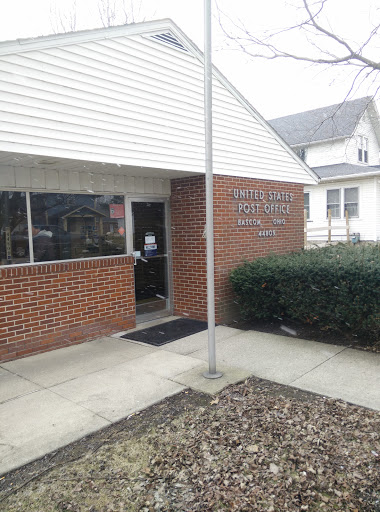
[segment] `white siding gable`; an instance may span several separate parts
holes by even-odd
[[[379,165],[379,144],[373,125],[367,112],[365,112],[356,129],[353,136],[348,140],[347,149],[347,162],[353,164],[361,164],[358,160],[357,137],[360,135],[368,138],[368,164],[362,164],[372,166]]]
[[[69,45],[70,35],[38,45],[24,43],[20,50],[7,53],[6,47],[0,46],[0,151],[37,155],[121,165],[203,173],[204,167],[203,65],[191,44],[188,53],[143,35],[133,34],[120,35],[120,30],[108,29],[107,37],[74,37],[75,43]],[[215,71],[213,109],[214,133],[214,172],[220,174],[312,184],[316,181],[300,162],[248,104],[227,87],[219,73]]]
[[[331,165],[346,162],[347,160],[347,143],[345,139],[335,139],[311,144],[307,148],[306,161],[309,166],[313,168],[325,165]]]

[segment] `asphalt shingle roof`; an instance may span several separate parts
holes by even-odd
[[[352,175],[372,173],[380,173],[380,166],[373,167],[369,166],[364,166],[345,163],[316,167],[313,168],[314,172],[321,178],[326,178],[342,176],[342,177]]]
[[[362,98],[330,106],[270,120],[269,123],[286,142],[290,145],[304,144],[339,137],[351,137],[358,122],[371,102],[371,97]]]

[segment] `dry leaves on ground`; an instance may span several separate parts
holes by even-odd
[[[246,383],[228,387],[215,399],[210,399],[206,406],[199,406],[180,415],[172,422],[165,420],[137,438],[128,434],[128,427],[97,451],[77,461],[52,470],[3,502],[4,511],[24,510],[109,512],[114,511],[269,511],[343,511],[380,511],[379,478],[380,457],[379,414],[344,402],[304,393],[289,392],[289,388],[251,378]],[[163,420],[164,410],[159,418]]]

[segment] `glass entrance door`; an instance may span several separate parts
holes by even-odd
[[[168,315],[170,311],[170,302],[169,293],[167,236],[166,207],[165,201],[131,200],[133,244],[133,254],[135,258],[135,267],[136,320],[139,322],[153,318]]]

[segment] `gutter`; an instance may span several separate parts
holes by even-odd
[[[355,174],[343,175],[331,177],[320,178],[320,183],[331,182],[346,180],[351,179],[365,178],[372,177],[380,176],[380,170],[378,171],[365,173]]]
[[[322,139],[314,141],[305,142],[293,144],[290,144],[291,148],[306,147],[328,142],[330,143],[341,140],[349,138],[350,138],[354,135],[341,135],[343,136],[338,136],[326,139]]]

